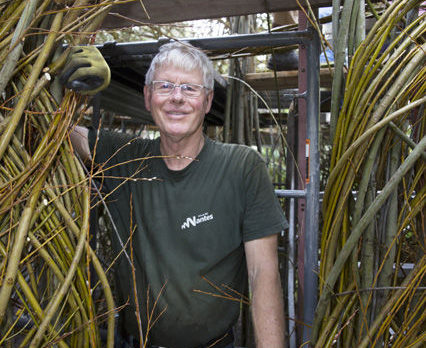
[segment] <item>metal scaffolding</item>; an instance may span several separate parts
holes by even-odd
[[[288,190],[276,190],[277,197],[290,198],[290,214],[296,214],[295,201],[302,202],[304,209],[298,209],[299,231],[303,236],[303,253],[304,257],[303,266],[303,317],[304,326],[303,333],[303,342],[309,341],[310,335],[310,328],[313,323],[317,297],[318,282],[317,278],[318,262],[319,206],[319,184],[320,180],[319,161],[319,107],[320,103],[319,62],[319,39],[317,33],[312,29],[290,32],[280,32],[264,34],[254,34],[234,35],[227,37],[184,39],[180,41],[189,43],[204,50],[242,49],[248,47],[252,48],[261,47],[276,47],[294,45],[299,45],[300,56],[299,71],[299,93],[294,95],[301,103],[298,114],[299,120],[307,120],[299,132],[298,143],[298,166],[301,170],[304,182],[295,183],[297,190],[293,187]],[[148,54],[155,54],[161,45],[170,40],[166,40],[126,43],[107,43],[98,47],[104,56],[110,59],[122,59],[128,62],[140,60]],[[290,233],[294,233],[296,224],[295,215],[291,215],[289,219],[290,225]]]

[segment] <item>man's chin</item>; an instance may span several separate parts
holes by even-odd
[[[192,137],[197,138],[198,138],[198,131],[196,131],[186,128],[169,128],[162,131],[160,129],[160,133],[161,137],[166,138],[164,137],[169,138],[175,142],[187,138],[187,139]],[[202,130],[200,133],[202,134]]]
[[[188,134],[188,132],[183,130],[171,129],[166,129],[168,130],[160,131],[160,135],[164,138],[165,137],[177,140],[185,138]]]

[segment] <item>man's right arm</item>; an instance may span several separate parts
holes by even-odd
[[[70,135],[70,139],[73,146],[74,151],[79,155],[84,162],[89,161],[92,159],[89,146],[88,136],[89,130],[85,127],[79,126],[75,126],[71,132]]]

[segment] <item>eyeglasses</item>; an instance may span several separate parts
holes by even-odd
[[[208,87],[198,84],[188,83],[181,84],[177,84],[167,81],[152,81],[152,85],[153,91],[159,95],[171,95],[177,86],[183,95],[190,98],[195,98],[200,96],[203,89]]]

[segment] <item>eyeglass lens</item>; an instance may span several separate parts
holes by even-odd
[[[186,96],[191,97],[196,97],[200,95],[202,90],[203,90],[204,86],[196,84],[187,83],[178,85],[171,82],[165,81],[153,81],[152,84],[155,92],[161,95],[170,95],[176,88],[180,88],[181,93]]]

